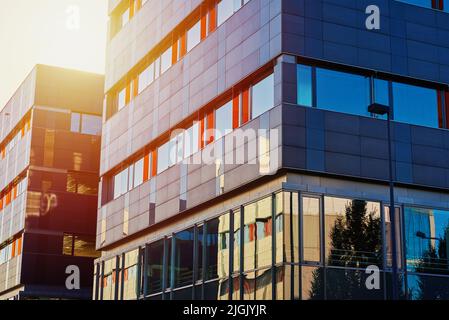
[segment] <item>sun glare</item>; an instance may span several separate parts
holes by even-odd
[[[36,64],[46,64],[98,73],[104,73],[105,65],[105,54],[107,31],[107,0],[0,0],[1,7],[0,16],[0,43],[5,44],[0,52],[0,110],[4,106],[26,76]]]

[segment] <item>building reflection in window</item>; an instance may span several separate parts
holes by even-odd
[[[174,235],[175,244],[174,251],[174,287],[177,288],[192,284],[193,278],[193,259],[194,237],[194,229],[190,227],[190,229],[180,232]]]
[[[271,253],[272,233],[272,208],[271,197],[266,197],[266,198],[250,204],[244,207],[244,248],[243,252],[244,256],[244,270],[251,270],[265,266],[271,265],[272,261]]]
[[[138,295],[138,272],[139,250],[137,249],[132,251],[125,254],[125,262],[123,273],[123,300],[133,300],[137,299]]]
[[[147,269],[148,285],[148,293],[150,294],[160,292],[162,291],[162,284],[164,276],[163,275],[164,270],[163,266],[164,256],[164,239],[157,241],[148,245],[148,258],[149,264]]]
[[[303,226],[302,230],[303,236],[303,257],[304,261],[316,262],[320,261],[321,252],[321,248],[320,215],[320,198],[314,197],[303,197],[302,201],[303,211]]]

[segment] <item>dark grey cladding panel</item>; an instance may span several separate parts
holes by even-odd
[[[283,118],[282,166],[286,167],[361,178],[387,180],[389,175],[387,130],[386,121],[364,117],[292,105],[283,104],[282,108]],[[392,122],[392,144],[393,174],[397,182],[430,186],[449,189],[449,130],[414,126],[402,123]]]
[[[449,83],[449,13],[439,11],[407,4],[393,0],[281,0],[282,4],[282,28],[283,32],[282,41],[282,50],[288,53],[353,65],[429,80]],[[367,15],[364,10],[370,5],[377,5],[380,10],[380,30],[368,30],[365,25]]]

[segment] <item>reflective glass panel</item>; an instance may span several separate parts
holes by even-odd
[[[72,113],[71,116],[71,131],[74,132],[78,132],[80,131],[81,115],[78,113]]]
[[[157,162],[157,173],[159,174],[169,168],[169,147],[170,143],[168,142],[158,148],[157,157],[158,157]]]
[[[312,68],[309,66],[301,65],[297,65],[298,97],[298,103],[299,105],[311,107],[313,102],[312,101]]]
[[[170,46],[161,56],[161,74],[162,74],[168,70],[171,67],[172,63],[172,47]]]
[[[408,269],[415,272],[443,274],[449,274],[448,248],[447,243],[449,236],[449,211],[433,209],[409,207],[405,207],[404,211],[405,225],[405,242],[407,265]]]
[[[139,250],[137,249],[132,251],[125,254],[125,267],[123,271],[123,300],[136,300],[139,294],[138,291],[138,266]]]
[[[432,8],[432,0],[396,0],[398,1],[410,4],[424,7],[428,8]]]
[[[193,284],[193,257],[194,235],[194,228],[189,229],[178,233],[174,236],[175,241],[174,256],[175,254],[174,267],[174,287],[176,288],[185,286]]]
[[[101,135],[102,125],[102,117],[98,116],[83,114],[82,116],[82,120],[81,133],[85,134],[94,135]]]
[[[201,39],[201,21],[198,21],[192,28],[188,30],[187,35],[187,52],[191,51],[196,45],[200,43]]]
[[[234,0],[222,0],[218,3],[217,12],[217,25],[219,26],[231,16],[234,12]]]
[[[100,256],[98,251],[95,250],[95,236],[81,235],[75,235],[74,238],[74,256],[85,257],[91,257],[96,258]]]
[[[274,106],[274,75],[272,74],[252,87],[252,94],[251,98],[252,104],[252,117],[253,119],[257,117],[270,109]]]
[[[326,69],[318,68],[316,70],[316,74],[317,108],[358,115],[365,115],[369,117],[368,108],[370,97],[370,83],[368,77]]]
[[[272,261],[272,211],[271,196],[245,206],[244,213],[244,270],[252,270],[256,268],[271,265]]]
[[[144,163],[144,158],[141,159],[135,163],[134,168],[134,181],[133,186],[136,187],[143,183],[143,179]]]
[[[163,271],[164,246],[164,240],[159,240],[159,241],[149,244],[148,253],[149,253],[148,262],[148,268],[147,272],[148,280],[148,290],[149,294],[156,293],[162,291]]]
[[[232,101],[230,101],[224,105],[218,109],[217,108],[215,117],[216,121],[215,140],[219,140],[220,138],[224,136],[228,133],[232,131],[232,121],[233,109],[232,111],[233,106]]]
[[[438,116],[437,90],[394,82],[393,85],[394,120],[396,121],[419,125],[431,127],[439,127]]]
[[[342,266],[365,267],[372,265],[382,268],[382,250],[381,231],[380,204],[375,202],[369,202],[362,200],[354,200],[330,197],[325,197],[324,203],[325,217],[325,235],[326,257],[328,265]]]
[[[303,236],[303,257],[305,261],[319,262],[321,253],[320,242],[320,198],[303,197],[302,201],[303,209],[303,222],[302,226]]]

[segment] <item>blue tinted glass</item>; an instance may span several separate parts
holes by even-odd
[[[375,102],[381,104],[389,106],[390,105],[389,100],[389,85],[388,81],[378,79],[374,79],[374,98]]]
[[[257,117],[270,109],[274,107],[274,75],[272,74],[266,78],[253,86],[252,91],[252,117],[253,119]]]
[[[448,254],[446,250],[446,244],[449,233],[449,211],[433,209],[405,207],[405,223],[406,251],[407,265],[409,270],[430,273],[440,273],[445,269],[445,273],[449,273],[448,264]]]
[[[449,12],[449,0],[444,0],[443,5],[443,9],[445,12]]]
[[[362,76],[318,68],[316,69],[317,85],[317,107],[323,109],[359,115],[364,115],[369,116],[368,107],[370,96],[370,91],[369,78]]]
[[[307,106],[312,107],[312,68],[309,66],[299,65],[297,66],[298,96],[298,104],[303,106]]]
[[[425,126],[438,127],[438,113],[437,94],[436,90],[399,83],[393,83],[394,116],[394,120],[407,123]]]
[[[389,97],[389,82],[384,80],[376,79],[374,79],[374,102],[377,103],[388,106],[390,106]],[[372,117],[383,119],[387,120],[387,115],[374,115],[373,113]]]
[[[402,2],[419,6],[430,8],[432,8],[432,1],[430,0],[397,0],[401,2]]]

